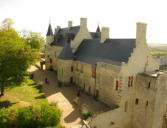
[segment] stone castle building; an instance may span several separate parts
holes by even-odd
[[[137,23],[136,30],[136,39],[113,39],[109,38],[109,28],[103,26],[101,30],[98,25],[96,32],[89,32],[87,25],[87,18],[80,18],[80,26],[73,26],[72,21],[68,21],[68,27],[64,28],[57,26],[54,33],[54,35],[51,26],[49,23],[48,31],[46,37],[45,56],[46,64],[46,68],[54,70],[57,74],[58,81],[64,84],[74,83],[91,95],[109,105],[115,104],[119,107],[103,113],[98,114],[91,119],[90,126],[93,128],[165,128],[164,121],[165,121],[164,116],[166,111],[167,99],[167,90],[166,83],[167,75],[164,73],[159,71],[159,61],[152,57],[147,45],[146,32],[147,25],[143,23]]]

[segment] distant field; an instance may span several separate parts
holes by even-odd
[[[158,52],[156,51],[163,52],[167,52],[167,44],[148,44],[150,49],[150,50],[154,52],[154,51]]]
[[[167,44],[148,44],[152,55],[156,56],[157,55],[163,56],[167,56]]]

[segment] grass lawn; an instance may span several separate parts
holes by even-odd
[[[6,88],[5,92],[5,96],[4,96],[0,98],[0,108],[4,107],[13,108],[23,107],[27,106],[34,105],[36,106],[41,104],[43,103],[47,103],[47,99],[45,97],[43,93],[41,93],[41,89],[39,85],[34,84],[34,81],[30,79],[26,79],[25,83],[24,81],[20,86],[15,86]]]

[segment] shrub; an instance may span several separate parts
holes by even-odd
[[[0,109],[0,128],[7,128],[8,123],[9,119],[9,110],[5,108],[1,108],[3,109]]]
[[[32,107],[25,107],[23,108],[19,108],[18,110],[17,121],[18,127],[23,128],[29,128],[29,127],[33,128],[33,116]]]
[[[55,126],[60,122],[61,112],[59,109],[54,106],[51,106],[44,104],[41,106],[40,118],[40,122],[41,126]]]
[[[57,106],[57,102],[51,102],[50,105],[53,106]]]
[[[85,110],[82,110],[83,119],[86,120],[89,116],[90,118],[91,114],[88,110],[84,109]]]
[[[56,126],[44,127],[47,128],[66,128],[60,125],[58,125]]]
[[[59,124],[60,122],[61,112],[58,108],[52,105],[52,106],[47,104],[43,104],[40,106],[32,107],[32,106],[21,108],[16,109],[11,109],[10,111],[6,108],[4,108],[0,109],[0,128],[42,128],[46,127],[55,128],[64,128],[60,125]]]
[[[9,122],[9,127],[11,128],[15,128],[17,125],[17,113],[16,109],[12,109],[11,108],[9,117],[9,121],[8,124]]]

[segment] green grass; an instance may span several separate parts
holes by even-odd
[[[154,56],[167,56],[167,52],[155,51],[157,52],[152,52],[150,53]]]
[[[24,82],[19,86],[12,87],[8,88],[6,88],[5,95],[5,96],[0,98],[0,109],[3,105],[3,103],[6,103],[7,107],[11,108],[26,107],[24,106],[34,105],[36,106],[41,104],[44,103],[48,103],[43,93],[41,93],[40,88],[40,86],[33,83],[35,82],[29,79],[26,79],[25,82]]]

